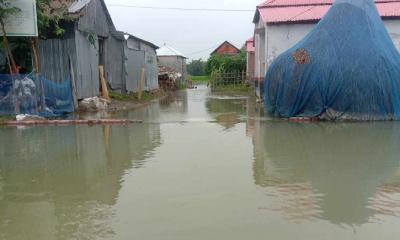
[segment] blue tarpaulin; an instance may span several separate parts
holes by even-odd
[[[400,55],[392,41],[384,25],[373,0],[337,0],[330,9],[328,13],[306,37],[293,47],[278,57],[269,68],[265,80],[265,91],[264,96],[266,111],[278,117],[288,118],[297,117],[316,117],[327,120],[400,120]]]
[[[62,83],[55,83],[45,78],[39,74],[17,75],[10,75],[0,74],[0,115],[6,115],[27,114],[38,115],[46,117],[54,117],[73,112],[74,110],[71,80],[66,80]]]

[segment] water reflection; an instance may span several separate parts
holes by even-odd
[[[381,215],[400,216],[399,206],[400,180],[399,176],[400,136],[400,125],[396,123],[301,124],[282,122],[259,122],[256,127],[257,131],[253,139],[255,156],[254,175],[256,184],[267,189],[266,194],[278,200],[274,203],[265,207],[269,210],[274,210],[279,212],[287,218],[297,222],[307,220],[324,219],[338,225],[357,225],[376,220]]]
[[[128,126],[88,127],[80,126],[31,128],[23,130],[11,128],[2,129],[0,141],[0,239],[109,239],[114,233],[110,223],[114,215],[114,206],[120,190],[122,178],[127,171],[133,168],[144,166],[144,161],[160,143],[160,125],[137,124]]]
[[[250,98],[245,97],[223,96],[210,95],[207,99],[206,103],[206,107],[208,112],[216,121],[220,125],[227,129],[233,128],[236,124],[240,123],[242,118],[246,116],[247,105],[250,100]]]

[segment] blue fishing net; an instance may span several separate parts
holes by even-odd
[[[327,120],[400,120],[400,55],[396,49],[380,17],[373,0],[337,0],[326,15],[319,23],[306,37],[293,47],[278,57],[269,68],[265,80],[265,91],[264,96],[266,110],[273,115],[284,118],[299,117],[317,117]]]
[[[0,115],[7,115],[26,114],[39,115],[45,117],[55,117],[73,112],[74,110],[71,80],[66,80],[62,83],[56,83],[49,80],[40,75],[34,74],[22,75],[12,75],[0,74]]]

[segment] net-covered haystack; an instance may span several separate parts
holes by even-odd
[[[328,120],[400,120],[400,55],[396,49],[380,17],[373,0],[337,0],[326,15],[313,30],[303,40],[276,59],[268,70],[265,81],[265,105],[268,112],[276,116],[285,118],[300,117],[312,118],[316,117]]]

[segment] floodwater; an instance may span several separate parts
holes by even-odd
[[[167,99],[138,110],[112,115],[117,118],[143,119],[146,123],[121,126],[84,126],[17,128],[0,128],[0,239],[119,239],[168,240],[241,239],[302,239],[335,240],[340,239],[385,240],[400,239],[400,123],[290,123],[263,118],[254,99],[241,97],[212,95],[205,87],[197,89],[184,91]]]

